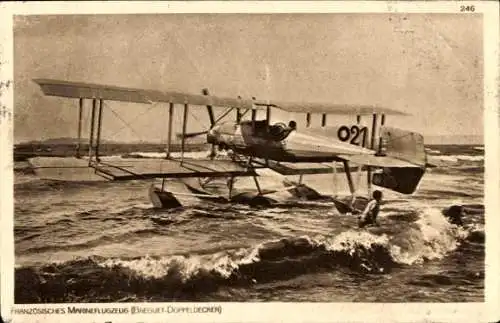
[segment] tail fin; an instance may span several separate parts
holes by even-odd
[[[396,128],[388,127],[382,127],[380,136],[381,140],[380,144],[379,153],[409,162],[418,166],[425,167],[427,159],[424,144],[423,136],[420,134]]]
[[[405,194],[412,194],[416,189],[420,181],[424,174],[427,163],[427,159],[424,145],[423,136],[420,134],[404,130],[390,127],[381,128],[379,153],[388,156],[406,161],[415,165],[417,167],[409,167],[399,168],[395,167],[387,168],[383,168],[382,172],[374,174],[372,181],[374,185],[383,187]]]

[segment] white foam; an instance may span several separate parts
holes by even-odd
[[[440,155],[436,156],[432,156],[433,159],[437,159],[443,161],[453,162],[455,163],[461,161],[470,161],[475,162],[484,161],[484,156],[480,156],[462,155]]]
[[[466,231],[454,225],[450,224],[438,209],[427,208],[421,211],[421,216],[411,228],[391,240],[391,254],[397,262],[408,264],[421,263],[427,259],[440,259],[450,252],[456,249],[459,243],[457,239],[466,237]]]
[[[459,160],[466,161],[484,161],[484,156],[477,156],[461,155],[457,155],[457,159]]]
[[[370,248],[374,244],[387,245],[389,241],[387,235],[375,235],[367,231],[357,231],[349,230],[339,234],[332,238],[326,240],[326,246],[327,250],[336,251],[348,251],[350,255],[353,255],[356,250],[356,246],[362,246],[366,248]]]
[[[156,278],[160,278],[172,275],[184,282],[200,273],[214,271],[223,277],[228,278],[241,263],[251,263],[258,260],[255,253],[248,253],[247,249],[242,249],[233,254],[222,252],[210,255],[200,256],[201,255],[188,256],[176,255],[167,257],[153,258],[148,256],[137,259],[130,260],[114,259],[108,259],[99,265],[110,268],[118,265],[122,267],[128,268],[145,277]]]
[[[430,148],[425,148],[425,150],[427,153],[434,154],[441,154],[441,151],[432,149]]]

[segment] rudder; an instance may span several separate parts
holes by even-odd
[[[373,175],[372,182],[375,185],[393,190],[394,191],[405,194],[410,194],[414,193],[419,183],[425,172],[425,168],[413,167],[398,168],[396,167],[388,168],[383,168],[382,173],[376,173]]]
[[[424,144],[424,140],[421,134],[401,129],[390,127],[382,127],[380,135],[381,140],[380,144],[381,146],[379,150],[381,154],[403,160],[422,167],[425,167],[427,160]]]

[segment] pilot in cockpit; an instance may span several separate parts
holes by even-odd
[[[292,120],[288,124],[288,126],[283,123],[277,123],[269,127],[269,133],[274,140],[279,141],[283,140],[288,137],[288,136],[292,131],[296,130],[297,126],[296,122]]]

